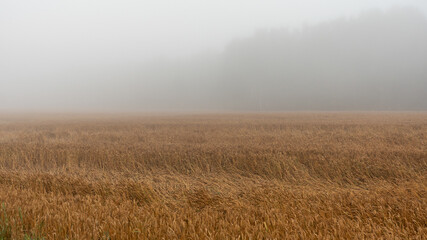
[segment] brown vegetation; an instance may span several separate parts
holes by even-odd
[[[427,232],[427,113],[287,113],[283,114],[234,114],[118,116],[67,116],[3,115],[0,119],[0,239],[21,239],[25,237],[55,239],[326,239],[425,239]]]

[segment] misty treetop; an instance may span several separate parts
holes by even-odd
[[[294,31],[283,29],[259,31],[254,36],[233,41],[222,54],[215,56],[200,56],[186,62],[177,61],[154,63],[142,74],[143,78],[151,78],[157,80],[155,85],[146,86],[137,78],[142,92],[146,89],[156,89],[155,94],[145,93],[141,100],[158,104],[165,108],[193,109],[262,110],[266,111],[273,110],[427,110],[427,22],[425,16],[413,9],[399,8],[385,13],[377,11],[367,12],[356,18],[336,20]]]
[[[120,64],[91,67],[71,67],[68,71],[52,69],[43,78],[31,77],[35,85],[27,84],[22,87],[18,86],[19,82],[14,83],[21,92],[15,96],[9,97],[13,92],[0,89],[0,106],[26,106],[26,100],[40,107],[57,109],[138,110],[230,110],[253,111],[322,110],[427,110],[427,21],[425,16],[414,8],[395,8],[386,12],[376,11],[365,12],[357,17],[339,19],[294,30],[284,29],[262,30],[250,37],[235,39],[222,52],[214,54],[204,54],[184,59],[161,59],[147,63],[126,62],[118,60]]]

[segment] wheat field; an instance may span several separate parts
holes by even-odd
[[[427,239],[427,113],[395,113],[391,112],[327,113],[302,112],[298,113],[196,114],[147,114],[143,115],[71,114],[4,114],[0,115],[0,239]]]

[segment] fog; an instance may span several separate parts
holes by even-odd
[[[141,1],[1,1],[0,6],[0,111],[217,111],[298,111],[407,110],[427,110],[427,3],[420,1],[320,1],[263,1],[150,1]]]

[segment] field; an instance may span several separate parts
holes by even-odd
[[[36,115],[0,114],[0,239],[238,239],[427,239],[427,113],[361,113],[198,114],[104,115]]]

